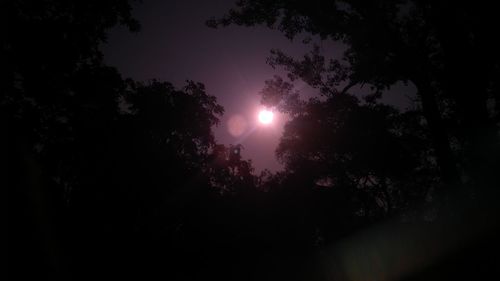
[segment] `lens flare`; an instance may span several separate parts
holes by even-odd
[[[244,134],[247,129],[247,122],[243,116],[239,115],[234,115],[229,119],[227,124],[229,133],[234,137],[238,137]]]

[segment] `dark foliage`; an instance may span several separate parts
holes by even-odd
[[[200,83],[189,81],[180,89],[161,81],[140,82],[122,78],[117,70],[104,64],[99,49],[109,28],[121,24],[136,32],[140,25],[131,17],[129,1],[46,1],[7,1],[1,5],[3,22],[0,110],[7,138],[9,280],[41,279],[62,280],[114,279],[118,278],[188,280],[357,280],[376,279],[391,280],[478,279],[498,269],[498,192],[499,144],[498,44],[490,36],[498,20],[489,4],[467,7],[442,1],[241,1],[225,18],[209,21],[212,26],[233,24],[248,25],[265,24],[279,29],[291,38],[302,32],[344,42],[348,47],[343,60],[327,60],[317,47],[299,60],[273,49],[269,64],[287,69],[287,78],[273,77],[262,91],[262,102],[290,115],[276,153],[285,166],[284,172],[255,174],[251,161],[242,159],[242,145],[226,146],[216,143],[212,132],[224,110]],[[416,85],[419,99],[413,109],[402,112],[378,100],[384,91],[399,81]],[[293,84],[300,79],[319,92],[317,97],[302,101]],[[362,100],[352,94],[354,86],[367,84],[373,91]]]
[[[207,22],[212,26],[234,24],[247,25],[264,24],[282,31],[290,38],[304,32],[344,42],[348,47],[343,60],[348,64],[347,69],[339,66],[342,62],[332,61],[326,69],[318,69],[323,63],[318,56],[306,57],[301,65],[294,63],[278,52],[272,62],[286,65],[292,69],[292,75],[300,77],[313,86],[327,88],[331,91],[337,88],[336,81],[348,79],[349,84],[370,84],[377,90],[383,90],[398,81],[411,82],[417,87],[422,107],[422,113],[427,120],[437,159],[442,171],[443,179],[451,185],[459,184],[459,172],[455,161],[466,160],[460,164],[476,182],[487,185],[498,184],[494,176],[485,177],[484,171],[493,165],[497,168],[498,151],[496,133],[499,112],[497,107],[498,101],[498,43],[490,36],[497,31],[498,21],[493,7],[486,4],[467,6],[447,1],[372,1],[368,4],[361,1],[239,1],[237,8],[231,10],[225,18]],[[449,144],[451,134],[463,145],[465,159],[456,159]],[[332,74],[323,81],[317,74],[323,70]]]
[[[294,178],[300,175],[311,187],[318,184],[332,188],[346,188],[351,191],[346,198],[358,201],[360,214],[376,219],[397,213],[403,221],[417,214],[433,221],[432,225],[443,224],[450,216],[464,220],[449,229],[456,229],[472,223],[465,209],[476,215],[476,219],[497,225],[496,208],[488,209],[498,197],[499,139],[498,44],[492,36],[498,29],[498,19],[491,4],[466,5],[448,1],[282,1],[255,0],[241,1],[222,18],[209,20],[207,24],[213,27],[233,24],[250,26],[262,24],[282,31],[290,40],[305,34],[318,36],[322,39],[341,41],[347,48],[342,59],[326,59],[317,46],[299,61],[279,50],[273,50],[268,62],[274,67],[282,67],[289,72],[288,81],[280,77],[267,81],[262,94],[262,102],[292,115],[293,119],[287,124],[277,152],[286,165],[285,178]],[[483,274],[498,267],[498,260],[490,255],[489,245],[498,252],[496,239],[489,237],[483,244],[478,243],[463,251],[456,250],[457,259],[448,259],[425,273],[423,278],[474,278],[474,271]],[[415,85],[418,97],[415,109],[402,113],[377,102],[383,93],[397,82]],[[390,275],[397,270],[393,261],[378,271],[369,269],[364,272],[363,263],[388,262],[378,253],[380,260],[359,257],[358,269],[343,269],[350,279],[397,279],[419,270],[406,268],[404,274]],[[302,102],[292,86],[295,80],[301,80],[317,90],[322,98]],[[369,85],[372,91],[362,104],[349,94],[355,87]],[[415,213],[415,206],[426,206],[427,202],[434,202],[424,210],[435,210]],[[481,257],[481,262],[466,256],[472,252]],[[452,272],[450,264],[464,270]],[[489,235],[497,232],[478,227]],[[387,246],[376,251],[389,251]],[[431,253],[426,256],[431,264]]]

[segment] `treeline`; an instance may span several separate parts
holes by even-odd
[[[498,249],[496,208],[499,161],[498,129],[500,97],[498,91],[498,49],[487,34],[497,20],[489,14],[493,10],[408,1],[339,2],[243,1],[226,17],[208,22],[212,25],[253,25],[263,23],[281,30],[291,38],[301,31],[344,42],[349,47],[343,60],[330,60],[316,47],[301,59],[296,59],[279,50],[273,50],[269,63],[286,69],[290,75],[269,80],[262,92],[262,102],[289,114],[291,121],[287,123],[276,154],[285,166],[284,172],[255,174],[250,161],[241,159],[242,147],[217,144],[212,132],[224,110],[199,82],[187,81],[181,89],[162,81],[141,82],[123,78],[116,69],[105,65],[98,46],[106,41],[106,31],[119,24],[137,32],[140,26],[131,16],[129,1],[6,1],[1,13],[7,27],[2,42],[1,111],[7,126],[8,192],[9,280],[29,278],[75,280],[110,278],[193,280],[314,280],[339,279],[464,278],[475,279],[498,268],[494,255]],[[403,112],[379,101],[384,91],[398,81],[414,84],[419,92],[414,108]],[[319,97],[302,101],[292,84],[300,79],[319,91]],[[418,254],[388,248],[419,242],[432,252]],[[354,87],[367,84],[373,91],[362,100],[351,93]],[[354,238],[382,225],[385,237]],[[352,244],[366,245],[367,253],[341,248]],[[422,232],[407,233],[411,226],[419,226]]]

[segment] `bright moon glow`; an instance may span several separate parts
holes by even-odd
[[[268,110],[264,110],[266,109],[260,111],[258,116],[259,120],[262,124],[270,124],[272,122],[273,118],[273,112]]]

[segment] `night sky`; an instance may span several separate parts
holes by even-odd
[[[262,27],[243,27],[235,26],[213,29],[206,26],[205,21],[212,17],[220,17],[233,7],[235,0],[196,1],[198,0],[170,1],[149,0],[135,5],[133,14],[141,24],[141,31],[134,34],[121,27],[111,30],[109,36],[108,44],[103,47],[106,63],[117,67],[124,76],[143,81],[157,79],[171,82],[178,87],[182,87],[187,79],[204,83],[208,94],[216,96],[219,102],[226,110],[218,127],[214,129],[217,141],[226,145],[241,143],[244,148],[242,154],[244,159],[251,159],[257,172],[266,169],[277,171],[282,167],[276,158],[274,152],[278,144],[287,117],[276,113],[273,123],[265,127],[257,123],[258,110],[262,108],[259,102],[259,91],[264,87],[264,81],[276,75],[285,76],[285,71],[266,65],[266,59],[274,47],[283,50],[288,54],[299,57],[306,53],[312,48],[311,44],[303,44],[301,37],[291,41],[278,31]],[[383,98],[387,101],[403,108],[408,104],[408,97],[415,91],[401,85]],[[339,43],[328,41],[313,40],[329,57],[340,57],[344,47]],[[302,92],[306,98],[314,94],[307,86],[298,84],[296,88]],[[230,132],[230,122],[238,124],[246,123],[246,126],[239,126],[233,136]]]
[[[468,5],[453,1],[307,1],[240,0],[240,7],[227,16],[238,0],[91,0],[8,0],[1,4],[5,30],[0,43],[0,111],[5,120],[8,214],[8,280],[78,280],[101,279],[255,281],[394,280],[483,280],[482,276],[500,276],[500,188],[500,46],[491,34],[498,34],[499,19],[494,4]],[[268,104],[285,103],[277,108],[294,115],[288,116],[261,105],[261,92]],[[263,20],[280,26],[293,40],[267,26],[257,26]],[[228,27],[210,28],[205,23],[212,18],[217,22]],[[341,42],[315,37],[317,31],[327,38],[340,38]],[[304,103],[295,101],[297,91]],[[275,155],[278,147],[283,163]],[[243,22],[253,27],[236,26]]]

